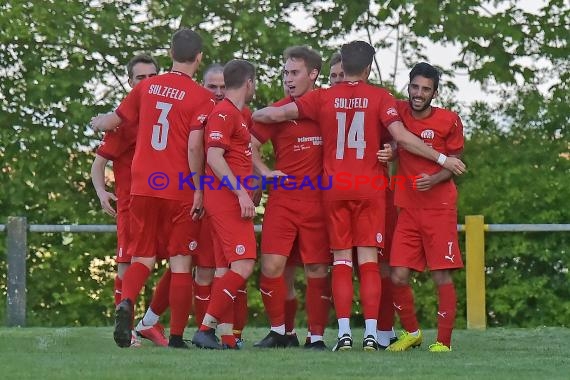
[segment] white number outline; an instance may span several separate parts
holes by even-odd
[[[167,144],[168,140],[169,122],[167,117],[172,107],[171,103],[162,102],[158,101],[156,104],[156,109],[162,110],[158,118],[157,124],[153,125],[152,135],[151,140],[151,145],[155,150],[160,151],[166,149]]]

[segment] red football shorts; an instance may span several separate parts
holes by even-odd
[[[270,196],[266,205],[263,224],[263,231],[261,239],[261,251],[265,254],[276,254],[290,257],[295,241],[303,264],[327,264],[332,262],[326,229],[322,202],[297,200],[276,196]]]
[[[204,217],[201,221],[201,225],[200,234],[198,240],[198,246],[196,250],[196,256],[194,257],[193,264],[200,267],[211,268],[216,268],[214,249],[214,243],[212,238],[211,227],[210,222],[208,217]]]
[[[399,213],[391,252],[390,265],[394,267],[406,267],[421,272],[427,267],[431,270],[437,270],[463,268],[463,264],[459,248],[457,228],[457,211],[453,209],[410,209],[402,208]]]
[[[390,259],[391,246],[392,244],[398,216],[397,208],[394,203],[394,192],[387,187],[386,190],[386,206],[385,225],[384,244],[384,248],[381,248],[378,250],[379,256],[378,255],[379,262],[389,263]]]
[[[330,244],[330,248],[334,250],[350,249],[353,247],[384,247],[385,206],[383,197],[376,199],[346,200],[335,200],[325,202],[325,213]]]
[[[129,235],[129,209],[128,208],[124,209],[117,209],[117,244],[116,263],[131,263],[131,257],[128,253]]]
[[[298,243],[299,242],[295,241],[292,247],[290,254],[287,259],[286,264],[287,267],[292,267],[303,266],[303,264],[299,250]],[[328,240],[328,235],[327,238]]]
[[[166,252],[169,257],[180,255],[194,255],[197,249],[201,222],[192,220],[190,212],[193,203],[189,202],[135,195],[131,197],[130,214],[130,237],[129,254],[134,257],[153,257],[163,250],[162,244],[166,244]]]
[[[214,249],[216,256],[216,268],[223,264],[222,258],[218,257],[221,251],[228,265],[237,260],[250,259],[256,259],[256,242],[253,223],[252,219],[245,219],[241,217],[239,209],[216,213],[208,218],[211,225],[212,236],[214,241]]]

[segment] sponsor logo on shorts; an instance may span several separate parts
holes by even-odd
[[[241,256],[241,255],[245,254],[245,252],[246,250],[244,245],[238,244],[237,246],[236,244],[235,252],[236,254]]]
[[[377,243],[381,243],[383,240],[383,236],[379,231],[376,235],[376,239]]]
[[[191,251],[194,251],[198,246],[198,245],[197,241],[194,240],[189,243],[189,246],[188,246]]]

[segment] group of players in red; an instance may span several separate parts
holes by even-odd
[[[257,253],[253,220],[260,195],[238,186],[238,179],[254,174],[269,180],[285,176],[333,179],[340,172],[371,178],[387,174],[386,163],[398,155],[401,178],[417,178],[396,191],[395,197],[389,188],[378,189],[370,183],[342,190],[332,182],[329,190],[271,188],[265,210],[262,235],[260,291],[271,326],[270,332],[255,347],[286,347],[299,345],[291,322],[292,306],[291,268],[301,262],[307,278],[306,303],[308,327],[307,348],[327,349],[323,339],[332,297],[340,331],[333,352],[353,348],[350,320],[353,294],[353,269],[358,273],[365,326],[363,350],[403,351],[421,344],[423,337],[415,316],[412,291],[408,283],[410,270],[423,271],[427,264],[439,289],[438,338],[429,351],[449,352],[457,301],[450,271],[462,267],[456,232],[456,190],[451,177],[466,171],[459,158],[463,145],[462,123],[455,113],[430,105],[439,85],[439,72],[427,63],[417,64],[410,73],[409,101],[396,101],[388,91],[366,83],[375,52],[371,45],[358,40],[344,45],[331,62],[331,88],[314,89],[323,62],[319,54],[306,46],[291,47],[284,52],[283,78],[286,98],[251,114],[246,105],[255,94],[255,67],[244,59],[206,69],[203,88],[192,79],[203,57],[201,36],[185,27],[173,35],[171,46],[172,70],[157,76],[158,69],[151,57],[138,56],[127,66],[132,90],[114,112],[92,118],[93,129],[107,131],[92,168],[93,181],[104,210],[115,215],[109,200],[117,200],[118,250],[119,272],[115,283],[116,307],[114,340],[122,348],[135,344],[134,331],[159,345],[179,348],[189,347],[182,337],[194,301],[195,317],[199,327],[191,342],[200,348],[233,349],[241,347],[241,332],[247,320],[246,282],[253,272]],[[158,259],[169,258],[169,267],[158,282],[151,305],[134,330],[134,305],[140,292]],[[116,187],[117,198],[105,190],[103,174],[106,161],[113,160],[116,179],[127,185]],[[166,181],[189,177],[195,186],[151,187],[151,180],[158,172]],[[260,147],[271,140],[276,158],[273,170],[261,160]],[[157,319],[169,306],[171,313],[169,340]],[[394,311],[398,312],[404,331],[397,340],[392,330]],[[213,187],[201,188],[200,175],[213,177]]]

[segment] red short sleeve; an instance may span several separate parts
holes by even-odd
[[[310,91],[301,97],[294,100],[297,106],[299,111],[299,115],[298,119],[309,119],[315,121],[319,121],[319,113],[321,108],[320,104],[320,96],[323,89],[315,89],[317,90]]]
[[[141,88],[144,87],[142,82],[134,88],[121,103],[115,112],[121,118],[123,122],[129,123],[133,123],[138,124],[139,116],[140,104],[141,92]]]
[[[233,127],[234,123],[232,114],[228,113],[214,112],[208,116],[208,119],[206,129],[206,147],[218,147],[227,150],[229,149],[233,132]]]
[[[208,116],[211,112],[215,104],[214,98],[207,99],[207,97],[196,109],[192,116],[191,121],[190,130],[195,130],[203,128]]]
[[[459,155],[463,152],[464,142],[463,127],[461,119],[457,116],[456,120],[445,142],[447,154],[452,155]]]
[[[382,96],[382,99],[380,105],[379,120],[384,127],[386,130],[391,123],[402,120],[398,112],[397,107],[396,101],[390,93],[386,91]]]

